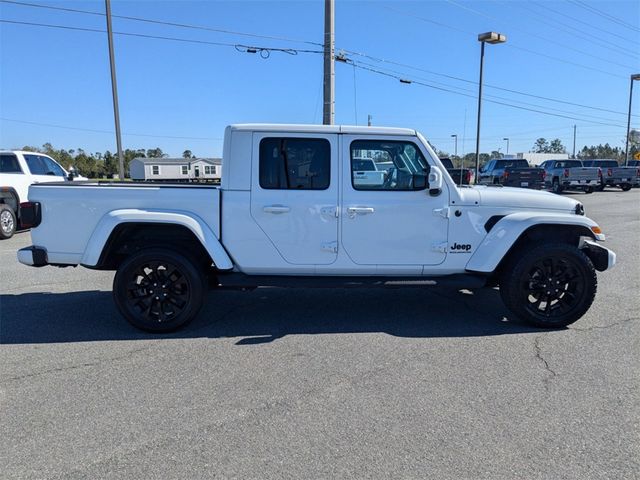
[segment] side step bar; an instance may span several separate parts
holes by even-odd
[[[485,287],[488,278],[482,275],[468,274],[458,274],[434,277],[391,277],[369,276],[273,276],[249,275],[233,272],[228,273],[218,273],[217,278],[219,286],[230,288],[274,287],[291,288],[299,287],[306,288],[396,288],[437,286],[475,289]]]

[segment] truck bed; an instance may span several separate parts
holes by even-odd
[[[58,183],[42,183],[30,186],[29,201],[42,204],[41,222],[38,228],[32,230],[33,245],[47,245],[50,263],[62,263],[77,264],[81,263],[90,238],[101,226],[109,224],[109,217],[118,212],[124,213],[139,210],[181,213],[180,206],[188,205],[190,214],[195,215],[204,222],[216,237],[220,237],[220,203],[221,193],[218,187],[209,185],[140,183],[130,182],[63,182]],[[65,234],[59,235],[62,230]]]

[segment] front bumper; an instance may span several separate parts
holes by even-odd
[[[581,247],[580,247],[591,260],[597,271],[604,271],[613,268],[616,263],[616,253],[591,240],[584,240]]]
[[[18,261],[23,264],[29,266],[40,267],[48,265],[48,258],[46,249],[40,247],[34,246],[31,246],[18,250],[17,255]]]

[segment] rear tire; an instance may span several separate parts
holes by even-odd
[[[559,194],[563,191],[563,187],[560,184],[559,180],[557,178],[553,180],[552,185],[552,192],[558,194]]]
[[[142,250],[128,258],[121,264],[114,278],[113,291],[114,300],[121,314],[135,327],[146,331],[158,333],[173,331],[189,323],[198,313],[202,305],[207,289],[206,279],[198,263],[186,256],[164,248],[150,248]]]
[[[594,300],[597,288],[597,279],[594,267],[590,259],[577,247],[562,243],[545,243],[525,252],[521,250],[514,255],[512,260],[506,265],[500,280],[500,293],[506,307],[516,315],[532,325],[544,328],[562,328],[576,321],[586,313]]]
[[[632,186],[631,184],[625,184],[627,183],[621,185],[621,187],[622,191],[626,191],[624,192],[631,190]]]
[[[594,192],[594,188],[592,187],[587,187],[586,189],[585,187],[584,193],[587,194],[592,194]]]
[[[16,231],[17,221],[15,213],[9,205],[5,204],[0,204],[0,239],[8,239],[12,237]]]

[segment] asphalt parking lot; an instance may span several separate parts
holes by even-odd
[[[608,237],[607,246],[618,252],[617,268],[599,275],[599,292],[590,312],[567,330],[540,332],[511,319],[493,288],[472,292],[424,290],[294,290],[260,289],[251,292],[213,291],[203,312],[188,328],[172,335],[154,336],[134,330],[116,313],[110,291],[113,274],[82,269],[30,268],[16,263],[15,250],[31,243],[27,232],[0,243],[0,461],[2,478],[346,478],[533,479],[638,478],[640,466],[640,297],[637,293],[640,276],[640,189],[625,193],[613,191],[571,195],[584,202],[587,214],[599,223]]]

